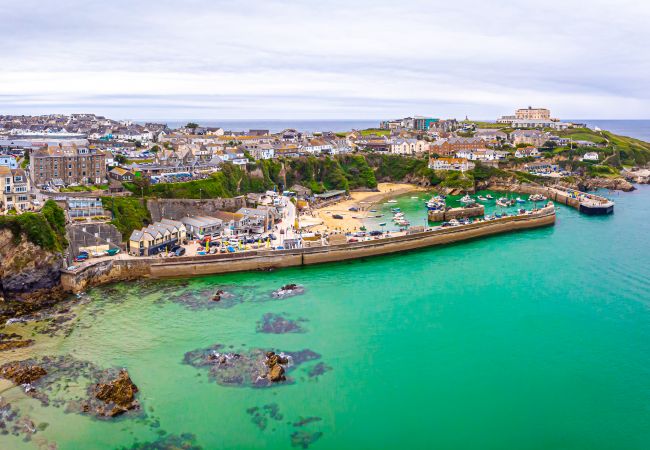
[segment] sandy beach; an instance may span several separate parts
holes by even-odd
[[[378,191],[363,191],[350,193],[351,198],[323,208],[319,208],[312,211],[315,216],[323,221],[323,224],[313,227],[312,230],[318,232],[329,230],[352,231],[358,230],[363,225],[362,218],[368,215],[368,210],[373,208],[373,206],[386,200],[413,191],[423,191],[424,189],[416,185],[399,183],[380,183],[378,186]],[[337,214],[343,217],[343,219],[336,219],[332,218],[332,214]],[[358,212],[349,211],[350,207],[355,207],[360,208]]]

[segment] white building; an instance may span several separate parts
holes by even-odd
[[[599,154],[596,152],[587,152],[589,153],[585,153],[582,158],[583,161],[598,161],[599,159]]]
[[[435,158],[430,160],[429,164],[429,168],[435,170],[451,170],[464,171],[473,169],[475,166],[475,164],[463,158]]]

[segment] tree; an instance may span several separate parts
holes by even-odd
[[[192,122],[188,122],[186,125],[186,129],[187,128],[194,130],[200,126],[196,123]]]
[[[155,145],[151,147],[149,151],[153,153],[156,153],[160,151],[160,147],[157,145]]]
[[[115,161],[119,164],[125,164],[129,161],[128,160],[124,155],[118,154],[115,157]]]

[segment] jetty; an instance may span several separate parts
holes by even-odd
[[[485,213],[485,209],[484,205],[473,205],[473,206],[453,208],[448,208],[437,210],[428,210],[428,220],[432,222],[448,221],[454,219],[477,217],[482,217]]]
[[[194,276],[256,270],[267,270],[342,261],[396,253],[458,242],[510,232],[553,225],[556,219],[555,208],[550,201],[545,207],[521,214],[449,227],[419,228],[401,235],[385,237],[365,241],[338,243],[334,240],[327,245],[279,250],[271,250],[263,249],[234,253],[171,258],[145,257],[104,260],[75,270],[61,270],[61,281],[63,288],[70,292],[78,293],[92,286],[109,282],[131,280],[141,278],[165,278]]]
[[[605,215],[613,213],[615,204],[614,202],[604,197],[597,195],[559,186],[547,187],[543,186],[523,185],[517,185],[515,188],[510,185],[504,186],[498,184],[490,186],[490,190],[514,192],[529,194],[542,194],[550,200],[572,207],[585,214],[590,215]]]

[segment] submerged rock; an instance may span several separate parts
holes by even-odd
[[[298,447],[306,449],[312,444],[322,437],[323,433],[321,432],[311,432],[300,430],[292,433],[291,438],[291,443],[293,447]]]
[[[134,443],[130,448],[122,447],[121,450],[201,450],[202,448],[196,443],[197,439],[195,435],[190,433],[185,433],[178,435],[170,434],[162,437],[156,441],[139,443],[139,442]]]
[[[113,417],[124,413],[130,410],[139,408],[139,402],[134,398],[138,390],[137,386],[131,380],[128,373],[125,369],[121,369],[117,377],[109,382],[96,384],[93,389],[93,394],[95,398],[104,402],[105,406],[101,405],[95,409],[98,415]]]
[[[27,347],[33,345],[34,342],[31,338],[26,340],[0,340],[0,351],[5,351],[14,349]]]
[[[321,358],[320,355],[310,350],[304,350],[297,352],[277,352],[271,351],[267,352],[261,349],[253,349],[246,352],[223,352],[224,346],[217,344],[206,349],[199,349],[185,353],[184,362],[196,368],[206,368],[209,372],[209,378],[224,386],[267,387],[277,384],[292,383],[294,380],[286,375],[304,362]]]
[[[270,419],[271,420],[280,421],[285,417],[280,412],[279,407],[277,403],[272,403],[261,406],[263,407],[251,407],[246,410],[247,414],[252,415],[251,421],[261,430],[265,430]]]
[[[302,318],[294,320],[277,314],[268,313],[263,316],[261,320],[257,322],[257,332],[262,333],[282,334],[287,333],[300,333],[305,331],[300,323],[308,321]]]
[[[304,294],[305,290],[303,286],[291,283],[293,284],[288,284],[283,286],[279,289],[276,290],[271,293],[271,296],[276,299],[281,299],[297,295]]]
[[[4,365],[0,368],[0,377],[10,380],[19,385],[30,384],[38,380],[47,374],[47,371],[42,367],[35,364],[31,364],[28,362],[12,362]]]

